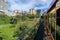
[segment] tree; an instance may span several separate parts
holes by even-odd
[[[37,14],[40,14],[40,11],[42,10],[38,9],[37,12]]]
[[[18,21],[14,18],[11,18],[10,21],[11,24],[16,24],[17,22]]]
[[[4,14],[0,14],[0,24],[8,24],[10,21],[10,17]]]
[[[33,14],[29,14],[26,16],[30,19],[36,18],[35,17],[35,15]]]

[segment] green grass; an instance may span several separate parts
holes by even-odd
[[[12,37],[14,33],[14,28],[10,28],[11,24],[6,24],[8,25],[3,25],[1,29],[0,27],[0,31],[1,33],[0,34],[5,35],[5,39],[3,40],[12,39],[14,38]],[[3,37],[4,39],[4,36]]]
[[[27,25],[27,28],[25,29],[33,27],[39,20],[39,18],[36,19],[31,20],[33,21],[28,20],[24,21],[18,21],[18,23],[16,24],[8,24],[0,25],[0,36],[3,37],[4,40],[17,40],[15,39],[17,38],[12,36],[14,35],[16,30],[18,30],[19,26],[20,28],[20,25],[24,24]],[[13,27],[14,26],[16,27]],[[21,31],[20,30],[20,32],[21,32]]]
[[[16,36],[16,32],[18,32],[18,34],[17,35],[19,34],[19,35],[28,29],[32,27],[39,21],[39,18],[36,18],[35,16],[38,16],[38,15],[23,15],[23,16],[21,16],[19,15],[19,16],[18,15],[13,17],[10,17],[4,14],[0,14],[0,37],[2,37],[3,38],[3,40],[16,40],[17,36]],[[18,29],[21,27],[23,30]],[[15,20],[13,21],[13,24],[11,23],[12,22],[12,20]],[[11,19],[13,19],[11,20]],[[22,27],[21,26],[22,26]],[[1,40],[1,39],[0,39]]]

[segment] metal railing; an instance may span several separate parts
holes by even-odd
[[[49,15],[51,14],[48,14],[44,16],[45,22],[46,27],[48,32],[47,31],[47,35],[49,32],[51,40],[56,40],[56,29],[55,31],[56,27],[56,23],[54,21],[53,23],[53,18],[57,18],[56,17],[56,14],[54,17],[50,16],[53,14]],[[53,24],[54,26],[55,27],[52,26]]]

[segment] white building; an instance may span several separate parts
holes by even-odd
[[[12,12],[8,11],[8,2],[7,4],[6,0],[0,0],[0,14],[5,14],[9,16],[12,16]]]
[[[3,10],[8,10],[8,5],[6,1],[7,0],[0,0],[0,9]]]

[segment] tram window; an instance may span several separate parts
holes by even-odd
[[[56,23],[59,27],[60,25],[60,7],[56,12],[57,17],[56,15],[56,22],[58,23]]]
[[[60,18],[57,18],[57,25],[60,26]]]
[[[57,17],[60,17],[60,7],[57,11]]]

